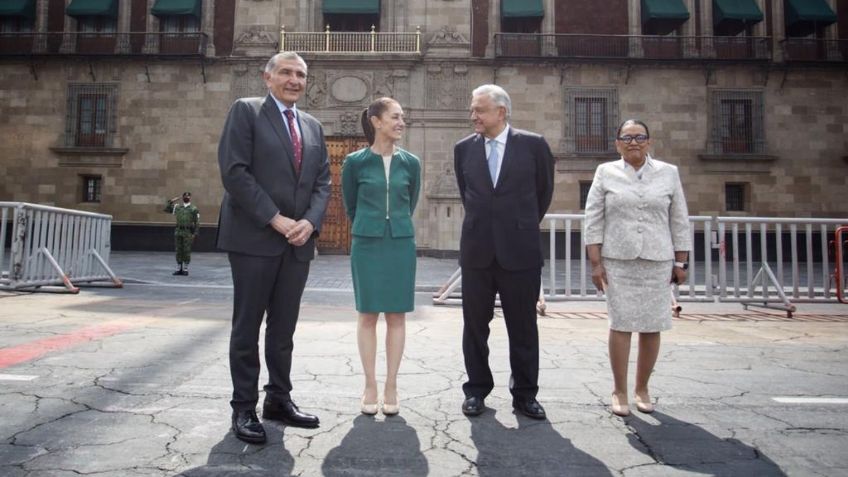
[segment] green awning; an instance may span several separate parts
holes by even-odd
[[[750,23],[756,23],[762,21],[764,17],[762,12],[754,0],[713,0],[713,12],[714,24],[718,24],[726,20]]]
[[[0,2],[0,16],[15,17],[35,18],[35,0],[5,0]]]
[[[189,15],[193,16],[199,19],[201,15],[201,0],[156,0],[156,2],[151,10],[151,14],[158,16],[166,16]]]
[[[501,0],[501,18],[539,18],[544,17],[544,13],[543,0]]]
[[[73,17],[90,16],[104,16],[117,18],[118,10],[118,0],[72,0],[71,4],[66,7],[66,14]]]
[[[837,16],[825,0],[785,0],[785,9],[786,25],[792,25],[799,23],[815,23],[821,26],[828,25],[837,22]]]
[[[662,21],[669,20],[682,22],[688,20],[690,15],[686,7],[681,0],[642,0],[641,4],[642,10],[642,21],[645,23],[651,20],[660,20]]]
[[[380,0],[323,0],[322,10],[324,14],[380,14]]]

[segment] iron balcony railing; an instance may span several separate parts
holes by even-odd
[[[495,56],[500,57],[598,59],[688,60],[747,61],[770,61],[772,57],[770,37],[735,37],[713,36],[709,37],[679,36],[567,34],[498,33],[495,37]]]
[[[792,62],[844,63],[848,62],[848,40],[833,40],[798,38],[787,38],[780,42],[785,61]]]
[[[0,34],[0,56],[65,55],[107,56],[122,55],[201,56],[205,55],[209,37],[203,32],[142,32],[120,33],[96,32],[5,32]]]
[[[331,32],[328,24],[324,32],[286,32],[285,27],[281,27],[280,38],[280,51],[290,51],[312,53],[354,54],[380,53],[403,54],[421,54],[421,34],[420,27],[416,27],[416,32],[412,33],[388,32],[377,32],[373,25],[370,32]]]

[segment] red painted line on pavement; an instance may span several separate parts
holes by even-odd
[[[81,343],[87,342],[117,334],[133,326],[128,323],[112,323],[83,328],[71,333],[35,341],[7,348],[0,348],[0,370],[17,364],[35,359],[52,352],[68,348]]]

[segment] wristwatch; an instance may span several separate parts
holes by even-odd
[[[675,261],[674,263],[674,267],[680,268],[684,270],[688,270],[688,262],[681,262]]]

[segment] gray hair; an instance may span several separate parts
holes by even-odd
[[[504,107],[506,110],[506,116],[508,119],[511,115],[511,100],[507,92],[500,86],[492,84],[484,84],[474,89],[472,93],[472,97],[480,95],[487,95],[496,105]]]
[[[304,68],[304,70],[307,70],[307,65],[304,59],[300,55],[295,52],[291,51],[284,51],[276,54],[269,59],[264,68],[264,72],[271,73],[279,60],[291,60],[298,61]]]

